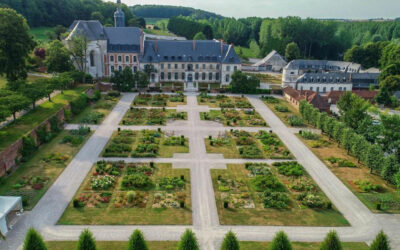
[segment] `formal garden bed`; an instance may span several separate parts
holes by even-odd
[[[69,205],[60,219],[59,224],[70,225],[105,225],[109,224],[130,225],[162,225],[183,224],[187,225],[192,223],[190,189],[190,171],[185,169],[172,169],[171,164],[137,163],[114,162],[98,161],[94,166],[82,184],[74,198]]]
[[[373,212],[400,213],[400,196],[395,186],[390,184],[377,175],[371,173],[367,166],[359,163],[356,158],[347,154],[347,151],[340,147],[335,141],[331,140],[325,135],[320,135],[307,131],[301,131],[298,136],[320,160],[324,162],[335,175]]]
[[[160,130],[143,130],[139,131],[123,130],[114,133],[106,147],[103,153],[103,157],[121,157],[144,158],[153,158],[157,157],[164,158],[169,158],[173,157],[174,153],[189,153],[188,139],[183,136],[177,136],[170,132],[164,132]]]
[[[42,146],[39,150],[32,154],[30,158],[25,162],[22,162],[16,171],[10,176],[0,178],[0,195],[5,196],[22,196],[24,208],[26,210],[31,210],[36,204],[69,163],[84,144],[89,136],[91,131],[87,128],[81,128],[77,130],[63,131],[50,141]]]
[[[200,115],[202,120],[213,121],[221,123],[225,126],[238,127],[265,127],[268,125],[258,112],[253,109],[243,109],[239,110],[235,109],[223,109],[221,110],[212,110],[209,112],[201,112]]]
[[[187,120],[187,112],[178,112],[175,110],[162,108],[155,108],[151,109],[131,107],[129,111],[125,115],[121,122],[121,125],[166,125],[168,121]]]
[[[223,154],[225,158],[263,159],[267,158],[270,159],[292,159],[293,157],[291,153],[277,136],[277,135],[271,132],[261,131],[257,133],[252,133],[240,130],[232,130],[230,132],[224,133],[214,138],[210,136],[205,141],[207,153],[219,154]]]
[[[304,127],[306,126],[297,109],[288,103],[286,100],[273,97],[274,96],[262,96],[261,99],[285,124],[285,125],[295,127]]]
[[[207,95],[209,94],[202,92],[197,98],[199,105],[207,105],[212,108],[224,108],[229,109],[233,108],[248,109],[252,109],[253,107],[249,101],[244,96],[240,97],[235,97],[223,95]]]
[[[181,91],[177,94],[172,95],[162,94],[140,94],[134,99],[133,104],[135,106],[139,106],[158,107],[175,107],[179,105],[186,105],[186,98]]]
[[[254,225],[299,226],[349,226],[348,222],[332,204],[326,196],[307,173],[301,165],[296,162],[283,162],[281,163],[276,163],[272,166],[261,163],[250,163],[238,165],[228,165],[228,170],[213,170],[211,171],[220,222],[223,225]]]
[[[69,123],[90,124],[99,124],[103,121],[116,105],[120,99],[120,93],[113,91],[109,93],[101,95],[99,94],[97,101],[94,101],[85,109],[78,115],[73,118]]]

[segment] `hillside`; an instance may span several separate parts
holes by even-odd
[[[130,7],[134,15],[136,16],[148,18],[169,18],[177,16],[187,16],[191,17],[195,19],[206,19],[213,18],[222,19],[223,16],[213,13],[198,9],[187,7],[176,6],[162,5],[136,5]]]

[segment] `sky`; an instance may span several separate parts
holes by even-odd
[[[400,17],[400,0],[122,0],[122,2],[128,5],[145,4],[151,4],[174,5],[191,7],[209,11],[229,17],[247,17],[251,16],[266,17],[294,16],[320,18],[334,18],[357,19],[382,18],[395,18]],[[106,0],[110,2],[115,0]]]

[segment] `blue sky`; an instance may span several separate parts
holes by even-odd
[[[391,18],[400,17],[400,0],[246,0],[161,0],[122,0],[122,2],[128,5],[143,4],[152,4],[175,5],[193,7],[213,12],[230,17],[240,17],[255,16],[266,17],[293,16],[321,18],[346,18],[355,19],[378,18]],[[106,0],[110,2],[115,0]]]

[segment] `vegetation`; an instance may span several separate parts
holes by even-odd
[[[180,93],[174,95],[158,94],[153,95],[149,94],[139,94],[135,99],[133,102],[133,106],[140,106],[161,107],[175,107],[178,105],[185,105],[186,103],[186,98],[181,91]]]
[[[373,250],[391,250],[388,238],[386,234],[382,231],[380,231],[378,235],[377,235],[375,239],[372,243],[370,249]]]
[[[129,240],[128,250],[147,250],[149,249],[142,233],[140,230],[136,229],[131,236]]]
[[[203,120],[220,122],[226,126],[238,127],[263,127],[267,125],[263,118],[259,114],[259,113],[254,110],[241,110],[239,111],[235,109],[222,109],[221,111],[217,110],[212,110],[206,113],[200,113],[201,119]]]
[[[24,250],[47,250],[47,248],[41,236],[34,228],[30,228],[28,231],[26,236],[25,239],[23,247]]]
[[[131,163],[98,161],[88,175],[76,194],[73,200],[64,213],[59,222],[60,224],[69,225],[98,225],[109,224],[132,225],[155,225],[166,224],[164,225],[190,224],[192,220],[191,210],[190,189],[190,174],[188,170],[179,169],[172,169],[171,164],[163,164],[143,163],[139,164]]]
[[[244,109],[252,109],[254,108],[251,104],[247,99],[247,98],[243,96],[241,97],[229,97],[225,95],[219,95],[215,96],[207,95],[209,94],[202,92],[198,98],[198,103],[201,105],[207,105],[212,108],[231,109],[237,108]]]
[[[233,93],[252,94],[257,93],[257,90],[260,86],[260,81],[258,78],[251,74],[247,74],[243,73],[240,71],[235,71],[232,76],[232,81],[230,82],[230,86],[232,90]]]
[[[225,236],[225,237],[222,243],[221,250],[238,250],[240,249],[239,244],[239,242],[235,234],[231,231],[229,231]]]
[[[336,232],[337,231],[330,231],[322,243],[321,242],[320,250],[342,250],[342,245]]]
[[[273,240],[269,249],[272,250],[291,250],[292,248],[291,242],[289,240],[286,234],[282,231],[281,231],[277,233]]]
[[[207,39],[211,39],[214,37],[212,29],[210,25],[201,23],[190,19],[191,18],[179,17],[172,17],[169,19],[168,26],[168,30],[177,35],[186,37],[187,39],[192,40],[195,36],[197,34],[200,32],[204,34]]]
[[[298,46],[295,42],[294,42],[287,44],[285,52],[285,56],[287,61],[289,62],[293,60],[301,58],[300,57],[300,50]]]
[[[80,235],[77,248],[79,250],[96,250],[96,245],[95,240],[92,233],[87,229],[84,229]]]
[[[191,230],[187,229],[182,236],[178,246],[178,250],[199,250],[200,248],[197,239],[195,235]]]
[[[131,7],[132,11],[133,11],[134,15],[142,17],[151,18],[169,18],[179,16],[188,16],[196,19],[222,18],[222,16],[209,12],[197,9],[190,8],[186,7],[177,6],[163,5],[138,5]]]
[[[97,241],[96,246],[98,250],[121,249],[126,249],[129,243],[122,241]],[[177,248],[178,243],[177,242],[169,241],[149,241],[147,243],[150,250],[156,250],[160,249],[171,250],[176,250]],[[49,241],[51,242],[46,242],[46,243],[49,248],[49,249],[56,250],[67,250],[76,249],[77,242],[71,241]]]
[[[155,109],[135,108],[131,108],[125,115],[121,123],[123,125],[166,125],[167,121],[183,120],[187,120],[187,112],[178,112],[175,110],[167,109],[169,110],[159,109]]]

